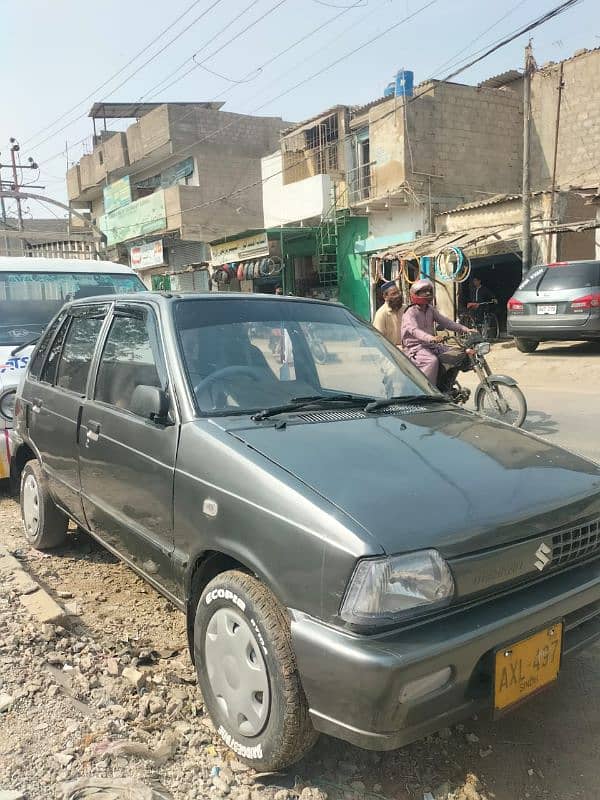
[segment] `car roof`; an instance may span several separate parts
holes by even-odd
[[[175,302],[199,300],[210,302],[253,302],[266,300],[276,303],[284,301],[298,303],[318,304],[329,306],[338,306],[338,303],[316,299],[282,295],[228,292],[219,293],[215,292],[194,293],[188,292],[183,293],[163,291],[147,291],[143,292],[108,294],[100,295],[93,297],[79,298],[70,302],[68,307],[87,306],[93,303],[122,302],[126,303],[149,302],[161,305],[168,305]]]
[[[136,274],[134,270],[129,266],[110,261],[102,260],[46,258],[42,257],[0,257],[0,272],[9,271],[31,272],[86,273]]]

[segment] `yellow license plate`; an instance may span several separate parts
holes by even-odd
[[[503,648],[496,653],[495,662],[494,705],[497,712],[502,711],[535,693],[556,680],[559,672],[561,658],[563,623],[557,623],[523,640]]]

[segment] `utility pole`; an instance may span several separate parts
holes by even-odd
[[[13,180],[11,186],[12,190],[16,195],[16,199],[18,223],[18,230],[23,232],[24,226],[23,221],[20,192],[26,184],[20,184],[18,174],[18,170],[28,169],[35,170],[39,169],[38,165],[32,158],[28,158],[28,163],[23,165],[17,165],[16,155],[20,150],[20,145],[14,137],[11,137],[9,141],[10,145],[11,160],[11,164],[4,164],[0,163],[0,186],[2,183],[1,177],[3,169],[7,168],[12,170],[12,174]],[[6,215],[4,203],[4,198],[2,198],[2,208],[3,222],[6,222]]]
[[[531,74],[534,68],[531,39],[525,49],[524,82],[524,99],[523,114],[524,120],[523,143],[522,207],[522,276],[524,277],[531,267],[531,203],[530,180],[530,127],[531,105]]]

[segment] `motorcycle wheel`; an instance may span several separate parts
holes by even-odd
[[[489,393],[484,387],[476,394],[476,410],[488,417],[498,420],[516,427],[521,427],[527,415],[527,406],[525,397],[519,387],[502,384],[491,380]]]
[[[323,344],[319,342],[315,341],[311,343],[311,349],[316,362],[320,364],[325,364],[328,359],[328,355],[326,350]]]

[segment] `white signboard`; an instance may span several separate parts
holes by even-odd
[[[132,268],[137,269],[143,269],[154,266],[159,266],[164,264],[163,241],[158,239],[158,241],[130,248],[130,263]]]

